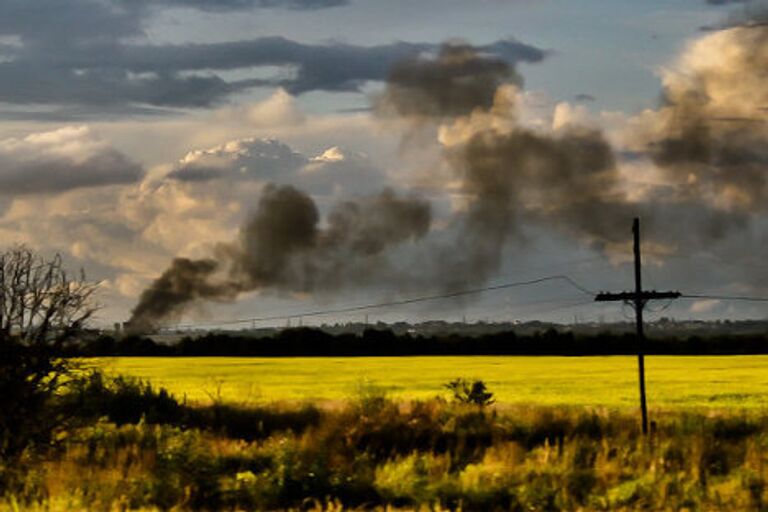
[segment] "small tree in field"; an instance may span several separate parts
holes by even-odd
[[[58,255],[48,259],[23,246],[19,246],[0,252],[0,485],[7,470],[28,448],[49,443],[57,425],[50,403],[71,367],[60,355],[62,348],[75,337],[97,309],[93,299],[97,284],[87,282],[83,273],[73,276],[65,270]]]
[[[462,378],[458,378],[443,385],[453,393],[454,398],[457,402],[477,405],[483,407],[494,403],[493,393],[489,392],[485,383],[481,380],[475,380],[471,382]]]

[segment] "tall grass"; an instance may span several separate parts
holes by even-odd
[[[337,408],[320,410],[307,406],[274,405],[251,409],[195,409],[182,404],[157,406],[173,398],[135,383],[101,383],[115,395],[133,393],[146,412],[131,418],[112,416],[107,395],[80,395],[80,406],[103,419],[72,430],[57,451],[49,452],[44,459],[30,460],[22,484],[2,500],[4,509],[35,510],[184,510],[367,509],[378,508],[476,510],[767,510],[768,500],[768,416],[760,412],[719,411],[695,412],[654,411],[655,425],[649,438],[640,434],[635,416],[606,409],[547,407],[484,408],[437,399],[396,403],[369,387]],[[97,396],[101,405],[85,403]]]

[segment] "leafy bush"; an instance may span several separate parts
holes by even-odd
[[[451,487],[449,473],[450,461],[445,457],[436,456],[431,454],[414,454],[388,461],[377,467],[375,471],[375,487],[386,501],[398,505],[409,505],[436,502],[446,490]]]
[[[62,395],[59,406],[70,414],[76,414],[84,418],[98,418],[104,416],[116,424],[138,423],[142,419],[149,423],[161,423],[176,424],[183,415],[185,408],[163,388],[156,389],[149,383],[137,379],[119,376],[115,377],[107,377],[99,371],[91,371],[71,380],[68,384],[66,393]]]
[[[471,382],[462,378],[458,378],[443,385],[451,391],[455,400],[461,403],[472,404],[480,406],[486,406],[494,403],[493,393],[487,391],[486,384],[481,380],[475,380]]]
[[[320,411],[311,405],[288,409],[277,406],[246,408],[219,402],[203,407],[193,407],[179,403],[165,388],[155,388],[148,382],[122,376],[108,377],[97,371],[91,371],[71,380],[58,402],[57,409],[69,415],[76,415],[83,419],[94,420],[103,417],[119,425],[132,424],[144,421],[150,424],[164,424],[210,430],[229,437],[251,440],[265,438],[277,431],[288,431],[302,432],[320,421]]]

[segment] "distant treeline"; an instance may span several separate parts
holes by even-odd
[[[477,336],[450,335],[442,336],[397,335],[389,330],[367,329],[362,335],[348,334],[332,335],[315,328],[295,328],[284,330],[270,337],[256,338],[234,333],[211,333],[198,337],[186,337],[173,344],[158,344],[149,337],[133,336],[119,338],[104,335],[69,347],[65,355],[85,357],[120,356],[385,356],[432,355],[619,355],[637,353],[638,347],[634,334],[605,333],[594,335],[582,335],[550,329],[530,335],[516,335],[514,331]],[[719,354],[768,354],[768,333],[761,335],[724,335],[657,338],[646,339],[644,349],[647,354],[690,355]]]

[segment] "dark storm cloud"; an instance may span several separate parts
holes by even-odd
[[[68,44],[85,41],[96,41],[111,42],[122,38],[141,35],[146,14],[139,4],[93,0],[68,0],[63,2],[56,0],[1,0],[0,5],[0,35],[17,36],[25,45],[44,46],[52,47],[55,43],[64,43]]]
[[[54,108],[45,110],[35,110],[13,109],[0,110],[0,119],[8,121],[26,121],[59,122],[63,123],[96,121],[105,119],[110,119],[134,117],[165,117],[176,113],[176,111],[170,108],[147,107],[134,105],[118,105],[102,106],[97,109],[83,105],[76,105],[67,107]]]
[[[129,71],[113,68],[78,69],[28,63],[23,61],[0,63],[0,101],[13,104],[75,105],[109,109],[106,115],[134,105],[149,105],[167,107],[206,107],[234,92],[242,89],[246,86],[239,82],[228,82],[216,76],[184,76],[174,73],[153,74],[149,76],[132,76]]]
[[[238,241],[218,246],[214,258],[199,260],[175,259],[170,266],[141,296],[130,321],[131,328],[139,331],[154,328],[178,316],[189,304],[201,300],[229,300],[244,292],[262,290],[286,293],[299,292],[334,291],[351,281],[359,284],[371,280],[387,266],[386,253],[391,247],[419,239],[429,232],[431,221],[431,212],[429,204],[415,197],[401,197],[389,190],[373,196],[340,202],[334,206],[327,217],[327,227],[321,227],[319,210],[310,196],[294,187],[269,185],[264,191],[252,216],[242,227]]]
[[[199,9],[199,10],[216,12],[221,11],[243,10],[257,8],[278,8],[304,10],[310,10],[327,8],[347,5],[351,2],[348,0],[144,0],[145,5],[155,6],[158,5]],[[122,0],[129,3],[132,0]]]
[[[207,11],[226,11],[265,8],[316,9],[346,4],[345,0],[135,0],[0,0],[0,36],[11,38],[10,42],[0,40],[0,102],[21,105],[47,105],[54,109],[52,118],[67,112],[60,107],[76,106],[98,112],[110,109],[104,116],[117,115],[121,112],[138,115],[148,107],[208,107],[223,101],[233,93],[257,86],[282,86],[295,95],[311,91],[357,91],[368,81],[383,80],[390,66],[404,57],[436,49],[434,44],[401,42],[370,47],[341,44],[304,44],[278,37],[205,44],[153,45],[147,41],[144,29],[158,10],[173,7],[184,7]],[[510,61],[538,62],[546,56],[543,50],[512,40],[489,44],[485,50]],[[280,75],[238,80],[224,79],[219,72],[274,66],[289,70],[289,78]],[[37,111],[30,113],[30,119],[44,117]]]
[[[706,3],[712,5],[721,5],[740,4],[748,2],[750,0],[706,0]]]
[[[82,160],[59,157],[55,155],[37,155],[18,161],[0,154],[0,195],[12,195],[60,192],[80,188],[132,183],[139,181],[143,175],[142,167],[117,151],[110,149],[103,149]]]
[[[25,42],[37,45],[54,42],[65,43],[100,40],[110,42],[123,38],[142,35],[145,24],[156,10],[172,7],[179,7],[210,11],[229,11],[262,8],[313,9],[346,5],[349,0],[65,0],[1,0],[0,5],[0,34],[7,34],[21,37]]]
[[[289,79],[262,80],[263,84],[284,86],[290,92],[298,94],[314,90],[339,91],[356,91],[367,81],[386,80],[390,68],[404,59],[426,52],[435,52],[439,46],[434,44],[400,42],[387,45],[371,46],[360,46],[343,44],[313,45],[299,43],[280,37],[269,37],[251,40],[213,44],[148,47],[125,47],[118,61],[119,66],[135,72],[185,71],[198,69],[229,70],[255,66],[296,66],[296,76]],[[479,47],[479,51],[488,52],[510,62],[539,62],[546,56],[546,52],[513,40],[506,40]],[[72,67],[98,61],[99,55],[89,55],[83,63],[72,61],[66,64]],[[105,66],[107,60],[98,63]]]
[[[768,0],[711,0],[707,2],[713,5],[732,5],[734,6],[728,13],[723,20],[718,23],[701,27],[701,30],[706,31],[721,30],[739,26],[746,27],[756,27],[768,25]]]
[[[209,11],[278,7],[305,9],[330,7],[347,3],[340,0],[228,0],[221,2],[198,0],[128,1],[74,0],[63,2],[56,0],[1,0],[0,5],[0,35],[11,40],[0,42],[0,102],[21,105],[75,106],[97,112],[108,110],[107,117],[120,113],[142,115],[142,109],[154,107],[208,107],[223,101],[233,93],[257,86],[282,86],[295,95],[311,91],[358,91],[367,81],[384,79],[390,66],[404,57],[436,49],[432,44],[402,42],[371,47],[340,44],[304,44],[277,37],[207,44],[154,45],[146,42],[144,29],[157,10],[169,7],[186,7]],[[484,49],[508,60],[535,62],[544,58],[544,51],[509,39],[489,45]],[[290,78],[280,76],[233,80],[223,78],[219,72],[267,66],[292,70]],[[66,115],[66,108],[59,108],[50,117]],[[30,112],[30,118],[46,118],[38,112]]]
[[[162,107],[206,107],[219,103],[235,92],[258,86],[281,86],[294,95],[314,91],[359,91],[366,82],[384,80],[390,67],[404,58],[437,49],[433,44],[404,42],[370,47],[340,44],[316,45],[301,44],[278,36],[244,41],[206,44],[165,45],[161,46],[113,43],[106,45],[99,43],[79,45],[54,51],[25,46],[15,50],[12,60],[0,63],[0,101],[16,104],[85,105],[98,108],[143,105]],[[516,41],[501,41],[481,48],[511,62],[521,61],[536,62],[545,57],[545,52]],[[264,67],[275,66],[294,70],[291,77],[259,78],[227,81],[217,75],[218,71]]]

